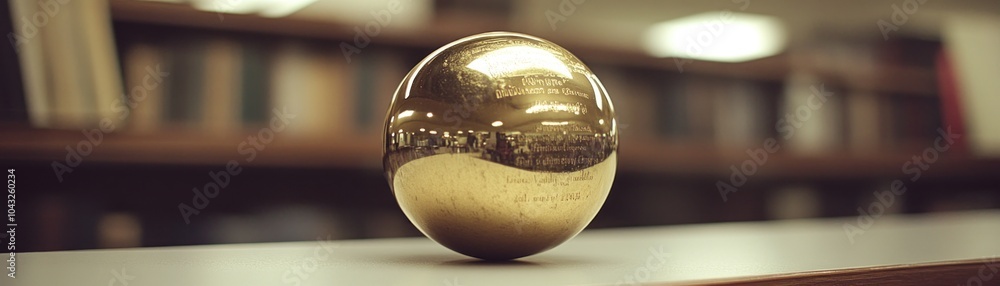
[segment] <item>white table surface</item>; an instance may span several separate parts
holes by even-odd
[[[994,258],[1000,256],[1000,210],[906,216],[883,216],[852,244],[843,228],[844,222],[855,222],[857,218],[851,218],[690,225],[617,229],[588,230],[555,249],[511,263],[484,263],[453,252],[425,238],[414,238],[216,245],[27,253],[18,254],[17,278],[0,277],[3,285],[395,285],[521,285],[614,284],[621,282],[686,282],[835,269],[969,259]]]

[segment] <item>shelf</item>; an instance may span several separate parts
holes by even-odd
[[[781,150],[768,156],[767,162],[759,166],[753,177],[775,179],[831,179],[902,178],[911,176],[902,172],[902,165],[917,154],[921,154],[922,149],[909,149],[886,153],[865,154],[848,152],[834,152],[812,155],[804,155],[790,154]],[[620,147],[620,170],[627,172],[658,174],[670,174],[684,176],[713,176],[721,179],[730,178],[732,165],[738,168],[747,160],[752,159],[742,150],[732,150],[720,151],[707,144],[676,144],[648,141],[624,142]],[[1000,175],[1000,159],[973,158],[966,155],[955,155],[944,154],[922,175],[938,178],[988,178]]]
[[[881,95],[899,93],[925,96],[935,94],[933,69],[898,66],[873,66],[865,68],[850,65],[824,66],[798,54],[787,53],[743,63],[723,63],[696,61],[685,64],[685,72],[761,80],[783,81],[794,69],[815,72],[822,80],[854,90],[869,90]],[[331,40],[350,40],[353,36],[353,25],[338,22],[289,18],[274,19],[248,15],[226,14],[224,20],[216,13],[196,10],[187,5],[134,0],[111,0],[111,15],[118,24],[138,23],[234,32],[246,32]],[[159,131],[147,134],[129,133],[108,134],[102,144],[86,160],[105,162],[151,164],[223,164],[230,160],[243,160],[246,156],[238,152],[237,147],[250,133],[240,132],[223,135],[183,131]],[[343,139],[355,136],[314,135],[310,136],[282,136],[267,146],[251,164],[265,166],[334,166],[381,170],[380,137],[373,131],[351,141]],[[674,144],[651,141],[624,141],[621,150],[621,171],[661,174],[727,176],[730,166],[748,159],[741,150],[717,150],[714,145]],[[912,154],[918,154],[920,150],[870,156],[847,152],[814,156],[802,156],[780,153],[774,155],[758,176],[785,178],[810,177],[896,177],[901,175],[900,166]],[[463,36],[485,31],[502,30],[508,27],[507,19],[477,15],[475,19],[457,12],[438,13],[427,27],[408,30],[386,29],[372,42],[411,49],[432,49]],[[5,158],[36,161],[61,161],[65,159],[67,146],[74,146],[86,138],[78,131],[68,131],[13,128],[0,142],[0,154]],[[675,60],[652,58],[637,50],[607,47],[574,39],[552,38],[589,62],[677,73]],[[997,160],[979,159],[960,156],[946,156],[936,165],[932,174],[946,176],[994,176],[1000,167]]]
[[[171,131],[152,134],[117,133],[106,134],[102,141],[84,161],[112,163],[139,164],[221,165],[233,159],[243,165],[277,167],[353,168],[375,170],[381,170],[380,140],[376,135],[357,137],[357,141],[346,141],[334,136],[303,136],[285,135],[279,136],[257,153],[257,157],[248,162],[248,154],[241,154],[237,147],[252,134],[214,135],[191,131]],[[738,166],[749,158],[742,150],[720,151],[709,145],[677,144],[647,141],[625,142],[620,146],[619,171],[628,173],[687,176],[711,176],[728,179],[731,164]],[[780,152],[770,156],[754,177],[769,178],[891,178],[907,176],[901,172],[901,165],[920,150],[906,153],[865,155],[844,152],[811,156],[793,155]],[[87,139],[80,131],[21,129],[9,130],[0,141],[0,157],[12,160],[35,161],[65,161],[67,147],[74,147]],[[992,177],[1000,174],[1000,160],[943,155],[925,174],[930,177]]]
[[[849,64],[828,65],[816,62],[808,57],[796,56],[791,56],[789,62],[791,69],[812,72],[828,83],[848,87],[855,91],[862,91],[883,94],[904,95],[936,97],[938,92],[936,71],[931,68],[911,66],[870,64],[862,66]]]
[[[224,165],[230,160],[253,166],[302,167],[336,167],[381,169],[380,139],[374,134],[350,142],[333,136],[318,137],[310,136],[280,135],[256,152],[257,156],[249,161],[249,151],[239,152],[253,149],[249,143],[240,148],[241,143],[254,133],[249,132],[226,135],[217,135],[191,131],[172,131],[147,134],[123,133],[105,134],[102,140],[83,161],[90,161],[112,163],[152,164],[215,165]],[[87,142],[87,138],[79,131],[28,129],[8,130],[0,142],[0,157],[12,160],[64,162],[68,153],[67,148],[74,148],[82,142]]]

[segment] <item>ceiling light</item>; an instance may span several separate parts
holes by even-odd
[[[269,6],[259,12],[260,15],[264,17],[277,18],[287,16],[302,9],[316,1],[317,0],[272,0]]]
[[[250,14],[255,13],[265,17],[270,17],[275,18],[287,16],[302,9],[317,1],[315,0],[198,0],[191,3],[197,9],[205,11],[221,13],[242,14]]]
[[[784,25],[774,17],[725,11],[717,11],[693,15],[655,24],[646,30],[643,40],[643,46],[648,53],[657,57],[675,57],[724,62],[741,62],[770,56],[781,52],[786,42]]]

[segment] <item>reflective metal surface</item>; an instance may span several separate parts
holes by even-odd
[[[448,44],[429,55],[410,71],[397,89],[387,115],[384,142],[384,165],[387,177],[399,205],[414,225],[427,236],[450,249],[473,257],[492,260],[513,259],[545,251],[575,236],[593,219],[608,195],[616,171],[617,127],[613,106],[603,85],[579,59],[558,45],[536,37],[508,32],[492,32],[467,37]]]

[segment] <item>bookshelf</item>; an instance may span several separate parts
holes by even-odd
[[[264,18],[252,15],[226,14],[223,22],[216,13],[197,10],[185,5],[129,0],[111,0],[111,10],[114,21],[121,23],[150,24],[232,32],[246,32],[305,38],[350,41],[354,35],[351,25],[334,21],[324,21],[304,19],[282,19]],[[695,60],[687,66],[692,73],[777,81],[783,80],[790,70],[811,71],[830,78],[843,78],[843,84],[861,90],[881,92],[897,92],[927,96],[935,94],[934,71],[923,67],[903,66],[879,66],[873,69],[831,70],[801,57],[794,58],[786,53],[777,56],[741,63],[721,63]],[[511,30],[505,18],[489,15],[478,14],[471,16],[456,11],[445,11],[436,15],[428,27],[412,30],[386,30],[386,33],[372,39],[373,45],[385,45],[413,49],[432,50],[458,38],[486,31]],[[676,71],[675,62],[668,60],[654,60],[638,49],[609,48],[591,43],[582,43],[577,39],[555,37],[549,38],[592,63],[611,64],[618,66]]]
[[[337,44],[352,40],[354,24],[301,18],[264,18],[251,15],[219,14],[196,10],[186,5],[145,1],[109,0],[124,86],[135,86],[145,65],[172,62],[174,74],[159,95],[164,100],[144,102],[119,130],[105,135],[101,147],[85,158],[100,170],[86,173],[98,177],[64,184],[45,184],[48,189],[95,188],[84,183],[112,179],[120,172],[134,177],[127,183],[184,176],[187,183],[156,188],[147,195],[156,200],[168,199],[171,203],[117,204],[117,209],[136,213],[151,221],[165,221],[176,230],[176,201],[190,200],[188,186],[198,184],[206,171],[244,157],[236,151],[238,144],[267,125],[269,109],[275,105],[314,101],[322,104],[299,104],[308,122],[279,136],[252,162],[239,162],[258,174],[279,173],[278,179],[264,176],[241,176],[245,192],[260,194],[252,185],[282,187],[275,180],[290,182],[304,198],[284,197],[273,194],[240,198],[245,205],[260,205],[274,199],[314,205],[334,197],[362,198],[363,204],[333,203],[356,217],[369,217],[368,206],[382,213],[377,223],[401,224],[407,230],[388,233],[416,234],[393,208],[395,204],[381,175],[381,125],[390,94],[409,68],[438,46],[468,35],[493,30],[512,30],[506,17],[438,10],[428,26],[414,29],[384,29],[352,64],[345,64]],[[589,64],[611,92],[622,123],[618,178],[605,208],[593,224],[598,227],[653,224],[772,219],[767,213],[773,191],[790,186],[808,186],[824,202],[814,206],[820,216],[851,215],[885,182],[902,176],[901,165],[933,143],[934,129],[942,124],[935,66],[892,59],[867,62],[825,57],[823,49],[800,47],[775,56],[742,63],[690,62],[679,73],[673,59],[653,59],[637,49],[617,48],[555,35],[546,37],[568,49]],[[802,90],[792,79],[801,73],[809,76],[802,82],[820,82],[837,94],[822,119],[826,133],[811,136],[836,143],[804,153],[787,147],[772,155],[740,195],[741,204],[722,204],[714,183],[729,177],[731,167],[748,159],[745,149],[759,147],[764,139],[782,137],[773,124],[789,111],[791,89]],[[935,200],[972,191],[985,197],[987,207],[1000,207],[992,182],[1000,167],[1000,159],[976,157],[960,150],[944,154],[915,186],[910,205],[896,212],[936,211]],[[82,140],[79,128],[41,129],[15,123],[2,126],[8,136],[0,137],[0,157],[34,166],[42,180],[51,180],[50,162],[63,160],[66,148]],[[863,49],[876,54],[897,49],[892,44],[862,42]],[[125,182],[109,187],[108,193],[129,194]],[[301,92],[300,85],[319,90],[331,99]],[[179,243],[166,234],[152,244],[167,245]],[[778,139],[782,147],[809,144]],[[343,238],[360,238],[378,235],[349,233]],[[159,170],[163,173],[146,174],[133,168]],[[666,207],[649,204],[670,200]],[[335,182],[339,184],[315,184],[310,181]]]
[[[937,93],[934,68],[888,64],[879,64],[867,66],[825,66],[812,59],[809,52],[799,53],[787,53],[759,60],[733,64],[698,61],[687,64],[684,75],[740,79],[780,84],[792,71],[812,74],[828,84],[853,93],[862,92],[867,96],[909,96],[935,98]],[[279,38],[309,39],[316,41],[350,41],[353,36],[352,26],[337,22],[303,19],[275,19],[246,15],[226,15],[223,22],[216,13],[195,10],[189,6],[145,1],[111,0],[112,17],[119,26],[141,25],[212,31],[227,33],[247,33],[268,35]],[[506,30],[508,26],[505,18],[478,14],[470,16],[458,12],[444,11],[439,13],[428,27],[413,31],[388,30],[372,40],[373,45],[387,47],[392,52],[402,51],[410,54],[413,62],[427,52],[443,44],[466,35],[492,30]],[[664,75],[679,74],[672,60],[655,60],[637,50],[609,48],[556,37],[552,40],[559,42],[591,64],[641,72],[651,71]],[[697,148],[698,141],[679,148],[697,153],[699,158],[725,158],[720,154],[730,151],[713,148]],[[656,139],[636,138],[625,138],[631,141],[646,141],[637,145],[636,154],[661,152]],[[469,21],[468,17],[476,17],[476,21]],[[838,154],[830,157],[846,158]],[[848,156],[846,160],[853,160],[853,156]]]

